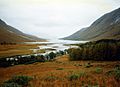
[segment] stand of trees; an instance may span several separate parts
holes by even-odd
[[[68,53],[70,56],[70,60],[96,60],[105,61],[103,60],[109,61],[116,60],[120,60],[120,40],[102,39],[104,40],[101,40],[92,42],[88,42],[84,44],[79,44],[79,48],[72,48],[68,49]]]
[[[65,51],[59,51],[55,53],[53,52],[51,52],[47,54],[43,55],[33,55],[35,54],[31,55],[27,55],[19,56],[21,55],[4,58],[0,58],[0,67],[7,67],[20,64],[31,64],[37,62],[41,62],[50,61],[54,59],[55,57],[63,55],[67,52]]]

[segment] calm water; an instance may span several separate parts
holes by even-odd
[[[43,54],[45,54],[51,52],[55,52],[60,50],[64,50],[70,48],[75,48],[78,46],[72,46],[68,44],[76,44],[81,43],[85,43],[88,41],[78,41],[66,40],[62,40],[57,39],[53,40],[48,40],[48,42],[28,42],[26,43],[33,44],[45,44],[47,45],[39,46],[39,49],[34,49],[34,51],[37,50],[42,49],[46,49],[46,53]],[[50,50],[51,49],[53,50]]]

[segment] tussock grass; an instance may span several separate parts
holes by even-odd
[[[55,70],[64,70],[64,68],[58,68]]]
[[[95,73],[99,74],[103,72],[103,69],[99,67],[96,67],[95,69]]]
[[[32,77],[26,76],[22,76],[24,75],[20,76],[15,76],[8,80],[3,83],[0,87],[20,87],[27,86],[30,80],[32,80]]]
[[[34,64],[24,65],[19,65],[11,67],[5,68],[0,68],[0,83],[2,83],[7,80],[10,79],[11,79],[11,77],[15,75],[17,76],[21,75],[28,76],[30,76],[34,78],[30,81],[31,87],[119,87],[120,80],[116,78],[119,78],[119,67],[120,61],[101,61],[103,62],[94,61],[91,63],[91,61],[66,61],[67,60],[63,58],[68,58],[68,56],[67,55],[61,56],[61,60],[60,58],[59,61],[59,62],[63,62],[61,63],[55,62],[58,61],[58,60],[51,62],[47,62]],[[90,62],[92,66],[93,67],[87,68],[86,69],[84,65],[89,63]],[[83,66],[78,67],[74,66],[74,64],[79,65],[79,64]],[[60,69],[63,68],[63,70],[57,70],[55,69]],[[111,75],[108,75],[107,72],[111,73]],[[97,73],[95,72],[96,70],[97,72]],[[101,71],[102,68],[102,73]],[[63,61],[64,59],[65,61]],[[64,62],[64,64],[62,63]],[[116,71],[116,75],[115,73]]]

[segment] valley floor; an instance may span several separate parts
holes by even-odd
[[[30,49],[37,49],[38,48],[38,46],[41,46],[39,44],[16,44],[16,45],[0,45],[0,58],[9,57],[9,56],[15,56],[15,55],[25,55],[25,54],[33,54],[33,50],[30,50]],[[42,45],[42,44],[41,45]]]
[[[16,75],[25,75],[33,77],[33,80],[31,80],[28,86],[29,87],[119,87],[120,83],[120,79],[116,79],[116,77],[111,73],[116,65],[120,65],[120,61],[111,61],[113,62],[105,61],[107,62],[101,61],[70,61],[68,60],[69,56],[67,55],[63,55],[65,56],[58,57],[55,61],[47,62],[42,62],[44,63],[37,62],[33,64],[25,65],[18,65],[5,68],[0,68],[0,83],[2,83],[7,80],[11,78]]]

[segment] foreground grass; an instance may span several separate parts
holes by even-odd
[[[32,80],[32,77],[26,76],[15,76],[10,79],[4,82],[1,86],[2,87],[24,87],[29,85],[29,81]]]
[[[66,55],[59,57],[56,61],[50,62],[40,63],[36,63],[28,65],[19,65],[11,67],[5,68],[0,68],[0,81],[1,85],[4,81],[11,79],[14,76],[18,76],[22,75],[29,76],[33,78],[29,83],[30,85],[30,87],[119,87],[120,81],[120,80],[115,77],[113,72],[115,68],[114,68],[115,66],[120,64],[120,61],[108,62],[109,61],[104,62],[92,61],[69,61],[67,55]],[[119,71],[117,71],[118,75],[118,77],[119,79]],[[86,65],[88,66],[90,67],[86,67]]]

